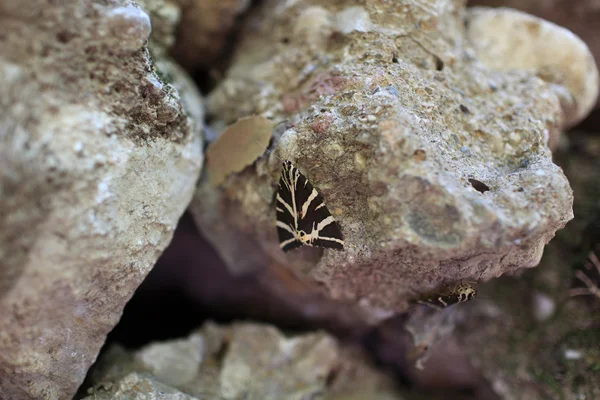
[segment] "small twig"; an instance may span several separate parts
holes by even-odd
[[[569,290],[569,296],[572,297],[583,295],[591,295],[590,290],[587,288],[575,288],[577,289],[573,289]]]
[[[595,266],[599,274],[600,274],[600,261],[594,252],[590,252],[589,257],[590,260],[593,266]]]
[[[585,284],[586,288],[581,288],[571,289],[569,292],[569,296],[590,295],[596,296],[600,300],[600,289],[597,284],[594,283],[591,278],[586,275],[583,271],[579,270],[575,274],[580,281]],[[596,255],[591,251],[588,257],[591,263],[596,269],[600,274],[600,261]],[[589,264],[585,266],[589,269],[592,267]]]

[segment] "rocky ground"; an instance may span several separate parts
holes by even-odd
[[[399,2],[198,0],[66,1],[61,4],[6,0],[0,2],[0,295],[0,399],[407,399],[444,398],[501,399],[600,398],[600,294],[592,293],[600,278],[593,259],[600,243],[598,82],[592,24],[583,15],[593,15],[597,7],[585,0],[563,14],[564,2],[524,2],[520,6],[530,14],[510,9],[468,8],[463,0],[410,0]],[[282,253],[276,236],[274,195],[283,159],[290,159],[320,192],[344,234],[344,252],[305,247]],[[248,144],[239,156],[218,159],[225,174],[215,181],[204,166],[205,145],[241,118],[258,115],[274,135],[264,155]],[[414,298],[449,284],[470,280],[479,285],[478,299],[442,310],[410,305]],[[566,29],[533,15],[547,18],[576,31],[584,41]]]

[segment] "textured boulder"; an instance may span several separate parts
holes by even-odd
[[[555,0],[468,0],[469,5],[496,7],[508,7],[523,11],[541,18],[545,20],[550,21],[571,31],[577,36],[572,39],[581,38],[589,47],[596,61],[600,60],[600,41],[597,40],[600,35],[600,26],[598,23],[600,16],[600,3],[596,0],[583,1]],[[549,48],[553,48],[557,54],[567,54],[573,49],[567,49],[563,47],[558,48],[555,43],[547,43]],[[499,10],[500,14],[505,11]]]
[[[476,7],[469,10],[467,21],[467,33],[480,59],[491,68],[508,71],[516,69],[528,70],[555,86],[564,113],[563,122],[564,127],[573,126],[587,116],[596,103],[599,87],[598,71],[592,54],[586,44],[571,32],[552,23],[516,10]]]
[[[356,399],[379,398],[401,400],[400,394],[394,392],[392,381],[382,373],[378,372],[354,350],[343,349],[333,337],[323,333],[286,336],[272,326],[246,323],[222,326],[207,322],[203,327],[186,338],[168,342],[151,344],[135,352],[128,352],[118,346],[111,347],[100,359],[91,374],[89,392],[94,394],[111,393],[113,397],[106,396],[101,398],[130,398],[118,396],[127,382],[151,374],[155,383],[141,388],[140,393],[150,394],[156,390],[155,385],[166,385],[172,391],[177,390],[199,399],[290,400],[304,398],[349,398],[349,394],[365,393]],[[88,399],[94,399],[93,394]]]
[[[465,9],[462,1],[439,2],[426,7],[420,2],[395,3],[369,2],[359,7],[350,1],[318,6],[309,1],[267,1],[248,22],[227,77],[208,98],[208,110],[227,125],[246,115],[261,114],[277,122],[272,154],[227,180],[220,189],[212,189],[205,178],[201,183],[191,206],[201,229],[233,271],[241,273],[263,266],[273,257],[308,281],[316,281],[331,298],[356,301],[380,318],[405,307],[407,299],[441,284],[466,278],[484,279],[538,264],[545,244],[572,218],[572,191],[560,168],[552,163],[548,142],[559,135],[564,113],[555,85],[539,79],[531,70],[517,69],[506,71],[490,68],[477,57],[464,28]],[[327,206],[341,226],[346,243],[344,252],[304,248],[284,254],[279,248],[275,228],[275,207],[273,196],[281,169],[280,157],[290,159],[322,193]]]
[[[577,196],[574,203],[575,219],[548,245],[539,267],[518,279],[502,279],[483,285],[481,299],[468,305],[470,316],[459,329],[458,339],[475,366],[482,372],[502,399],[538,400],[552,398],[600,398],[600,331],[599,327],[600,299],[592,295],[572,297],[573,292],[582,290],[586,286],[576,278],[576,274],[585,273],[593,284],[600,285],[600,275],[587,259],[591,250],[600,256],[600,205],[597,200],[600,192],[600,137],[582,132],[573,132],[571,145],[556,154],[557,161],[563,166]]]
[[[164,82],[149,56],[145,45],[152,30],[149,15],[128,1],[107,2],[75,1],[42,4],[35,1],[3,1],[0,9],[0,209],[0,399],[64,399],[73,395],[96,356],[106,336],[119,319],[124,306],[170,240],[176,223],[190,200],[202,163],[201,124],[190,117],[201,115],[199,95],[177,68],[165,60],[160,63],[168,71],[173,83]]]

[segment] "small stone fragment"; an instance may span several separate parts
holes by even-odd
[[[307,45],[312,45],[318,49],[324,49],[333,30],[331,19],[331,15],[328,10],[319,6],[306,8],[295,22],[292,37],[294,41],[305,41]]]
[[[144,10],[137,6],[131,5],[115,8],[106,13],[106,17],[103,24],[99,26],[107,31],[101,33],[119,44],[120,49],[127,52],[132,52],[141,49],[146,43],[150,35],[151,29],[151,23],[150,18]]]
[[[252,163],[265,152],[272,135],[273,126],[272,122],[261,116],[254,116],[240,119],[234,124],[230,126],[213,142],[209,146],[207,150],[207,168],[210,178],[211,184],[217,186],[221,184],[228,175],[240,171]]]
[[[348,34],[354,31],[361,32],[368,32],[371,28],[371,23],[369,14],[362,6],[351,6],[339,11],[336,16],[336,26],[338,30],[344,34]]]
[[[556,304],[555,300],[551,297],[543,293],[539,292],[535,292],[532,294],[533,300],[533,305],[532,303],[533,311],[533,315],[537,321],[544,321],[551,317],[555,313],[556,309]]]
[[[147,346],[137,352],[136,359],[142,367],[152,373],[158,380],[172,386],[177,387],[191,382],[197,374],[203,358],[204,350],[204,342],[202,336],[195,334],[186,339],[172,341],[167,344],[161,343],[155,343]]]

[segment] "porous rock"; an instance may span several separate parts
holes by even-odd
[[[152,27],[148,14],[130,1],[41,3],[36,1],[3,1],[0,12],[0,190],[0,399],[69,399],[81,383],[110,330],[118,320],[124,306],[170,240],[177,222],[190,200],[202,162],[200,122],[188,117],[202,114],[197,92],[189,85],[181,96],[176,87],[186,85],[186,78],[172,69],[172,84],[163,82],[145,47]]]
[[[359,390],[369,394],[387,392],[390,399],[401,399],[392,389],[391,380],[377,371],[355,351],[342,349],[334,338],[321,332],[287,336],[272,326],[248,323],[241,323],[223,326],[209,322],[186,338],[147,346],[135,352],[128,352],[118,346],[113,346],[100,359],[91,374],[91,390],[97,392],[99,388],[121,387],[123,380],[134,374],[152,374],[157,381],[175,388],[196,398],[205,399],[288,400],[318,396],[333,396],[343,393],[355,393]],[[181,359],[181,364],[177,364],[176,359]],[[180,372],[173,373],[174,368]]]
[[[572,218],[572,191],[560,168],[552,163],[548,142],[562,124],[562,108],[554,87],[527,70],[500,71],[490,69],[470,46],[463,25],[465,11],[463,2],[368,2],[359,7],[349,0],[319,6],[310,1],[266,1],[248,23],[227,76],[206,102],[211,113],[229,124],[246,115],[261,114],[275,120],[277,141],[273,152],[225,183],[223,189],[215,190],[203,179],[191,207],[203,234],[213,243],[233,271],[238,273],[260,267],[273,257],[309,281],[317,281],[332,298],[353,301],[374,312],[403,309],[408,298],[446,283],[470,277],[483,280],[522,268],[537,266],[545,244]],[[345,251],[302,249],[284,254],[278,245],[273,197],[281,169],[281,158],[290,159],[320,191],[345,235]]]
[[[469,316],[459,328],[458,340],[477,368],[481,370],[501,399],[596,398],[600,397],[600,331],[599,326],[600,300],[592,294],[573,296],[573,292],[582,290],[586,286],[576,278],[576,273],[584,272],[593,284],[600,284],[599,275],[588,259],[590,251],[600,254],[600,205],[596,200],[600,191],[600,138],[587,132],[571,132],[570,143],[555,154],[555,159],[563,166],[575,192],[574,210],[575,217],[546,248],[539,268],[528,272],[518,279],[504,278],[487,283],[480,289],[482,299],[463,305],[469,307]],[[546,305],[540,306],[539,296],[544,296]]]
[[[502,7],[513,8],[554,23],[571,31],[585,42],[591,51],[597,63],[600,59],[600,43],[597,39],[600,35],[600,25],[597,23],[600,17],[600,2],[597,0],[577,1],[563,0],[469,0],[468,5],[473,6]],[[564,50],[567,54],[573,50],[569,49],[555,47],[556,54],[561,54]]]
[[[598,96],[599,84],[598,70],[592,54],[587,45],[570,31],[552,23],[517,10],[502,8],[498,9],[481,7],[470,8],[467,17],[467,35],[477,54],[478,58],[492,69],[509,70],[520,69],[529,70],[555,87],[564,113],[563,120],[563,127],[571,127],[585,118],[594,107]]]
[[[89,391],[89,396],[85,397],[84,400],[146,400],[150,399],[155,400],[220,400],[213,396],[200,398],[191,396],[160,382],[153,376],[149,374],[141,374],[136,372],[132,372],[115,383],[111,383],[102,385]]]

